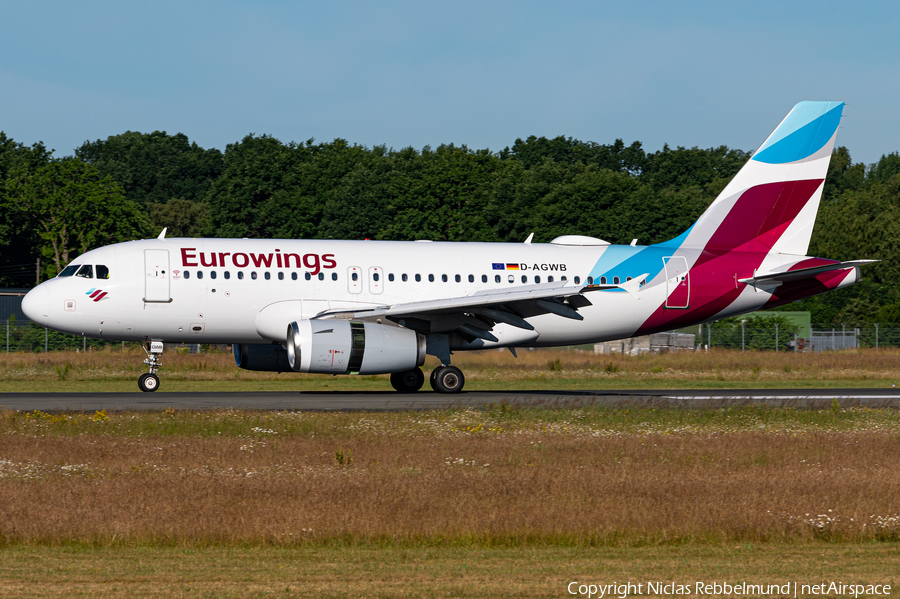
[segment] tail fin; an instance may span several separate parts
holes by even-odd
[[[844,104],[837,102],[807,102],[798,103],[691,228],[679,240],[684,247],[701,248],[713,253],[720,253],[732,250],[759,251],[803,255],[807,252]]]

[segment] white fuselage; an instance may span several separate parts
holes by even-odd
[[[411,302],[463,297],[485,291],[566,280],[573,288],[584,285],[606,251],[640,253],[647,246],[575,246],[542,244],[224,239],[157,239],[121,243],[86,252],[72,263],[107,266],[110,278],[58,277],[40,285],[27,296],[28,310],[42,325],[70,333],[105,339],[197,343],[284,343],[287,322],[309,318],[328,310],[353,310]],[[498,324],[499,342],[480,341],[472,348],[510,345],[545,346],[586,343],[632,336],[656,309],[665,303],[673,283],[664,269],[664,247],[649,262],[614,275],[622,280],[645,275],[646,283],[633,293],[618,289],[586,293],[591,305],[580,308],[581,321],[546,313],[528,318],[534,332]],[[752,310],[765,304],[770,295],[749,288],[721,316]],[[626,269],[629,260],[620,261]]]

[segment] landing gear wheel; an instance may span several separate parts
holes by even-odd
[[[159,386],[159,379],[157,375],[149,373],[143,373],[138,380],[138,385],[141,391],[146,392],[153,392],[157,390]]]
[[[445,366],[437,369],[432,373],[432,385],[435,391],[442,393],[459,393],[463,388],[465,381],[464,376],[461,370],[453,366]]]
[[[439,391],[436,386],[436,378],[438,373],[444,366],[439,366],[433,370],[430,376],[429,381],[430,385],[435,392]]]
[[[424,385],[424,375],[420,367],[415,369],[391,374],[390,378],[392,386],[397,392],[404,393],[413,393],[418,391]]]

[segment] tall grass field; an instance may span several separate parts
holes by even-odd
[[[891,586],[896,596],[900,558],[900,411],[841,407],[836,401],[829,409],[725,408],[712,410],[577,408],[529,408],[501,403],[484,408],[404,412],[189,411],[91,412],[0,411],[0,596],[31,597],[581,597],[578,585],[659,582],[681,584],[695,597],[698,583],[799,584],[797,596],[819,596],[802,589],[823,582]],[[823,354],[774,354],[727,352],[629,357],[554,351],[520,352],[518,361],[500,351],[458,356],[472,388],[628,388],[730,386],[892,386],[899,354],[888,350]],[[142,354],[112,351],[86,354],[11,354],[0,359],[0,390],[134,390]],[[244,372],[235,368],[230,354],[184,355],[167,353],[162,377],[167,389],[389,389],[385,377],[344,377]]]

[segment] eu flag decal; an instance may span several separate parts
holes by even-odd
[[[492,263],[492,269],[495,270],[505,270],[505,264],[503,263]]]

